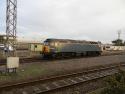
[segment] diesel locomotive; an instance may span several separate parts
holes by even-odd
[[[45,58],[48,57],[46,58],[50,57],[54,58],[56,57],[60,57],[73,56],[71,57],[75,56],[73,57],[78,56],[97,56],[101,55],[102,49],[101,51],[100,42],[88,41],[83,40],[79,40],[63,39],[46,39],[44,42],[43,54]]]

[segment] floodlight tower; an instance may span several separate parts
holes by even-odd
[[[118,39],[120,39],[121,35],[121,30],[118,30]]]
[[[6,39],[7,41],[6,42],[7,56],[15,56],[16,48],[16,37],[17,27],[16,29],[17,21],[17,0],[7,0],[6,13]],[[8,48],[12,47],[12,54],[10,54],[10,49]]]

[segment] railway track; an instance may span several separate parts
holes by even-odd
[[[4,86],[0,86],[0,94],[46,94],[50,93],[55,92],[61,89],[69,88],[75,85],[75,86],[83,83],[88,82],[99,79],[103,78],[107,76],[112,75],[116,73],[118,73],[118,71],[119,65],[113,65],[111,66],[101,67],[97,69],[91,69],[81,72],[74,73],[63,75],[58,76],[49,78],[34,80],[35,81],[30,81],[14,84]],[[122,66],[124,66],[123,64]]]
[[[38,57],[34,58],[20,58],[20,63],[27,63],[40,62],[45,62],[50,61],[54,60],[52,61],[61,60],[68,59],[72,59],[71,57],[69,58],[70,57],[66,58],[53,59],[47,60],[40,58],[36,58]],[[103,54],[100,56],[105,56],[118,55],[124,55],[125,53],[114,53],[112,54]],[[0,60],[0,66],[5,65],[6,64],[6,60],[5,59],[1,59],[3,60]],[[76,59],[79,58],[84,58],[82,57],[76,57]],[[85,58],[90,58],[86,56]],[[91,57],[92,57],[92,56],[91,55]]]

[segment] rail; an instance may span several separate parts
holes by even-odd
[[[125,66],[125,64],[122,64],[118,65],[114,65],[103,67],[102,67],[95,69],[91,69],[80,72],[68,74],[64,75],[56,76],[48,78],[41,79],[30,81],[14,84],[7,85],[3,86],[0,86],[0,92],[10,91],[11,92],[16,89],[16,90],[19,94],[19,92],[24,92],[24,91],[29,94],[34,92],[36,94],[43,94],[49,92],[55,91],[61,89],[73,86],[74,85],[76,85],[90,81],[102,78],[107,76],[112,75],[119,72],[118,71],[118,70],[120,66]],[[30,88],[30,90],[27,89]]]

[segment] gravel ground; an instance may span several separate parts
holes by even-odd
[[[67,73],[74,71],[76,72],[77,71],[97,66],[101,66],[113,64],[118,64],[120,62],[125,62],[125,55],[115,55],[113,56],[106,56],[94,57],[86,58],[74,59],[64,60],[60,60],[45,62],[46,63],[42,62],[30,63],[25,64],[21,64],[19,69],[18,70],[17,74],[5,75],[0,75],[0,82],[1,86],[3,84],[7,84],[11,82],[15,82],[27,80],[27,79],[30,80],[40,77],[43,77],[55,75]]]

